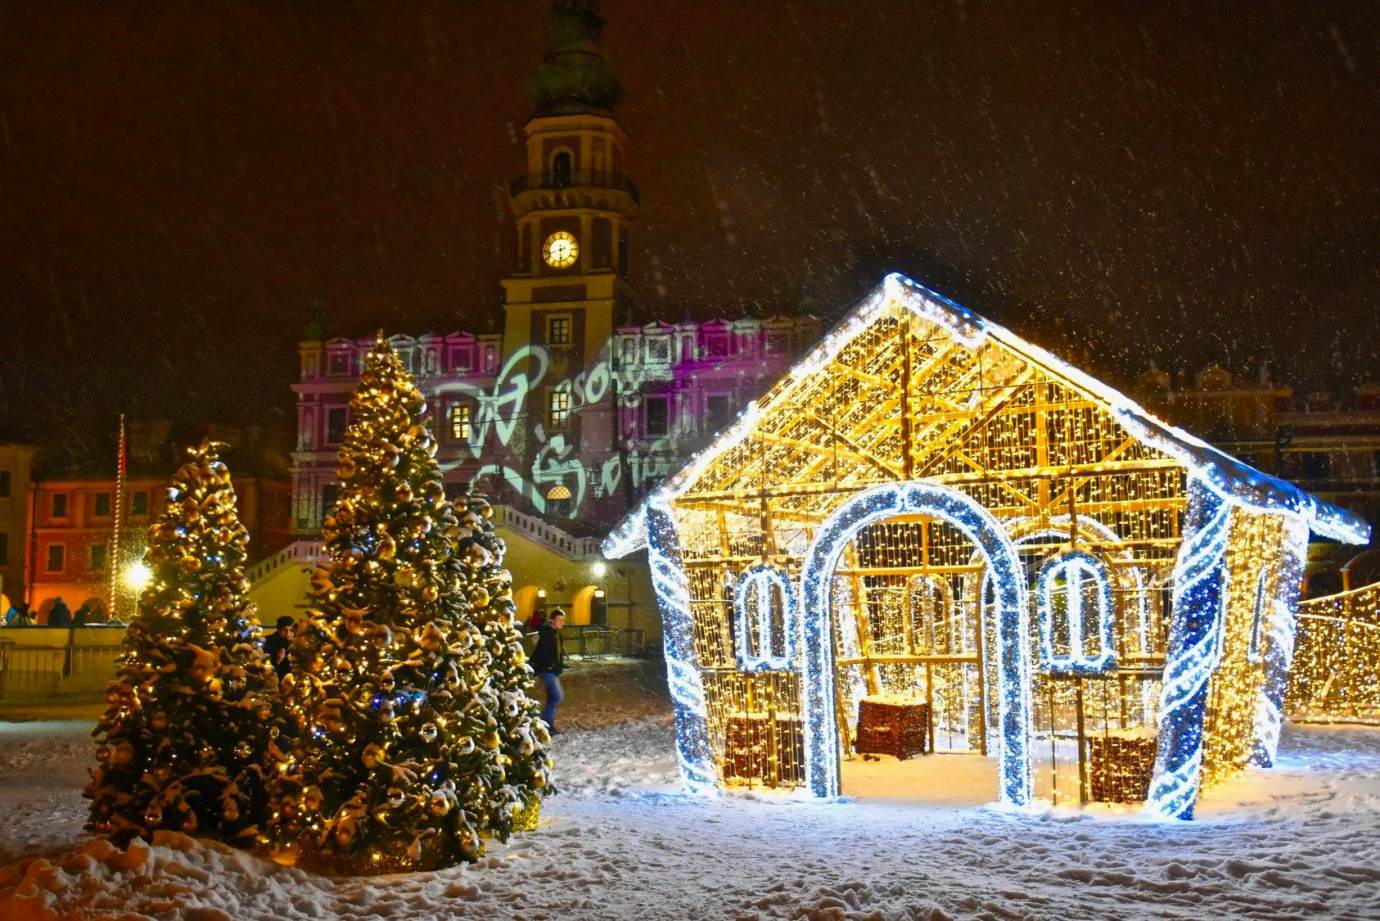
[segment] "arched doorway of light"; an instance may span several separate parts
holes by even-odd
[[[802,692],[806,784],[816,796],[829,798],[839,795],[842,754],[838,718],[831,584],[845,546],[867,525],[904,515],[926,515],[953,526],[979,549],[992,572],[997,619],[1000,685],[999,704],[998,796],[1001,804],[1021,806],[1030,801],[1032,785],[1029,757],[1029,683],[1028,618],[1024,572],[1018,554],[995,517],[972,498],[949,487],[921,482],[904,482],[873,487],[849,499],[821,525],[807,553],[801,576]]]

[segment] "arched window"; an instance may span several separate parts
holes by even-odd
[[[759,564],[748,568],[740,574],[733,587],[735,622],[735,651],[739,668],[746,671],[787,670],[792,667],[795,653],[796,613],[796,599],[789,577],[781,568],[765,564]]]
[[[1266,628],[1267,608],[1268,603],[1267,586],[1269,572],[1267,568],[1262,568],[1257,578],[1248,648],[1248,660],[1253,663],[1260,662],[1262,655],[1262,636]]]
[[[563,188],[572,184],[573,176],[573,157],[569,151],[561,150],[554,155],[551,162],[551,178],[552,186],[556,188]]]
[[[1047,671],[1078,674],[1096,674],[1112,670],[1116,667],[1112,633],[1112,598],[1107,570],[1102,561],[1083,551],[1072,551],[1052,557],[1040,570],[1037,586],[1037,602],[1040,637],[1041,665]]]

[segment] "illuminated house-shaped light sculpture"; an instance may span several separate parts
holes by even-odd
[[[1368,540],[1368,524],[1155,419],[1123,395],[1021,338],[903,276],[890,275],[728,429],[653,492],[604,542],[605,555],[618,558],[646,546],[660,606],[682,774],[691,790],[746,783],[806,788],[819,797],[836,797],[863,699],[922,702],[930,740],[997,758],[997,800],[1014,807],[1055,796],[1061,770],[1074,763],[1082,801],[1090,800],[1089,773],[1109,770],[1107,739],[1133,739],[1142,753],[1141,795],[1152,813],[1189,819],[1200,790],[1253,762],[1268,765],[1274,756],[1309,532],[1352,544]]]

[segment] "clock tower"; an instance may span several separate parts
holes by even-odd
[[[510,199],[516,234],[514,274],[502,281],[505,291],[504,353],[512,356],[528,344],[542,347],[551,359],[543,385],[569,379],[606,358],[618,307],[632,299],[625,279],[629,265],[628,230],[638,205],[638,191],[625,173],[626,137],[611,111],[623,94],[618,79],[602,56],[599,41],[603,23],[596,0],[553,0],[550,14],[552,38],[550,50],[527,87],[536,109],[525,126],[526,172],[512,183]],[[564,430],[569,444],[599,434],[588,429],[608,425],[607,413],[576,412],[580,407],[554,405],[561,400],[542,387],[532,395],[529,411],[539,415],[548,435]]]

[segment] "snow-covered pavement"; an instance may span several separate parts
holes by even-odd
[[[1252,773],[1211,794],[1194,823],[1163,824],[1125,815],[1054,812],[1006,814],[992,808],[870,799],[833,805],[747,794],[700,800],[678,794],[670,718],[644,716],[629,722],[562,733],[555,744],[562,793],[544,804],[542,828],[493,849],[478,865],[435,873],[382,878],[332,879],[281,867],[232,850],[172,834],[123,852],[83,836],[82,774],[90,756],[89,723],[0,724],[0,918],[152,917],[202,919],[396,918],[593,919],[742,919],[1037,918],[1380,917],[1380,730],[1311,727],[1286,730],[1279,769]]]

